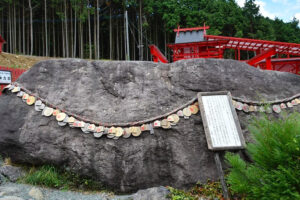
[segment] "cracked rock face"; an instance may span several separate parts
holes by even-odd
[[[19,78],[18,82],[28,89],[52,103],[69,111],[86,117],[96,121],[107,122],[126,122],[146,119],[171,111],[196,96],[197,92],[205,92],[227,90],[234,96],[252,100],[273,100],[287,98],[300,92],[300,76],[292,74],[270,71],[262,71],[237,61],[229,60],[201,59],[180,61],[172,64],[161,64],[150,62],[124,62],[118,61],[112,62],[94,61],[90,62],[77,59],[43,61],[37,64]],[[181,188],[190,186],[198,181],[204,182],[208,179],[218,179],[212,152],[208,151],[200,114],[194,115],[189,120],[181,119],[178,125],[169,130],[155,129],[155,134],[142,133],[140,137],[131,137],[127,139],[112,140],[105,137],[98,139],[93,138],[92,134],[83,134],[80,129],[58,126],[54,117],[44,117],[32,107],[25,104],[15,95],[8,93],[0,96],[0,155],[9,156],[15,162],[38,164],[48,163],[67,167],[76,172],[93,178],[119,191],[128,192],[160,185],[169,185]],[[247,126],[251,115],[240,112],[238,114],[243,131],[247,139]],[[300,106],[292,109],[299,111]]]

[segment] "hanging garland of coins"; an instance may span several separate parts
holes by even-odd
[[[3,91],[8,90],[20,97],[27,105],[32,106],[34,105],[34,109],[39,112],[42,112],[42,115],[46,117],[55,116],[59,126],[64,126],[68,125],[72,128],[80,128],[85,133],[92,133],[95,138],[99,138],[104,135],[105,135],[109,138],[117,139],[121,137],[126,138],[130,137],[131,135],[136,137],[141,135],[141,133],[147,131],[154,135],[154,129],[157,128],[169,129],[178,124],[181,118],[187,119],[192,115],[199,113],[199,107],[197,97],[193,98],[185,104],[165,114],[141,121],[122,123],[103,123],[94,121],[72,113],[53,105],[42,98],[23,87],[17,83],[13,83],[5,87]],[[264,103],[256,101],[249,101],[236,97],[232,97],[232,103],[236,110],[246,112],[244,113],[254,112],[279,113],[286,108],[291,108],[297,105],[300,105],[300,93],[291,97],[281,100],[264,102]]]

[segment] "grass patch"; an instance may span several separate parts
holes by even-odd
[[[69,190],[90,191],[98,191],[112,193],[109,191],[100,183],[85,177],[79,176],[78,174],[74,173],[64,170],[58,168],[51,165],[44,165],[39,167],[32,167],[26,170],[28,171],[26,176],[22,178],[17,182],[24,183],[34,185],[42,186],[59,189],[64,190]]]
[[[221,182],[215,182],[209,181],[205,184],[197,183],[194,187],[187,191],[177,189],[170,187],[168,187],[171,193],[167,196],[172,200],[196,200],[201,199],[201,197],[205,198],[206,199],[222,199],[222,189],[220,183]]]

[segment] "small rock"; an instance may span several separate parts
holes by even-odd
[[[0,200],[24,200],[24,199],[19,197],[13,196],[8,196],[0,198]]]
[[[19,189],[17,187],[13,187],[3,186],[4,187],[0,187],[0,192],[1,190],[0,196],[9,195],[13,194],[14,195],[19,192]]]
[[[42,192],[37,188],[33,187],[29,192],[29,195],[35,199],[36,200],[43,200],[44,197],[43,196]]]
[[[25,171],[22,168],[9,165],[5,165],[0,167],[0,174],[1,174],[6,177],[11,181],[14,182],[16,181],[21,177],[25,175]]]
[[[139,190],[138,192],[133,195],[132,194],[132,199],[135,200],[167,200],[167,195],[171,192],[166,188],[161,186],[159,187],[155,187],[143,190]]]
[[[5,182],[6,182],[6,178],[2,175],[0,173],[0,185]]]

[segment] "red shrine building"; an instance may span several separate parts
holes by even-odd
[[[242,38],[222,36],[207,35],[205,30],[210,29],[208,25],[203,27],[187,28],[180,28],[174,29],[175,35],[175,44],[167,44],[167,47],[172,50],[172,58],[173,62],[184,59],[207,58],[215,58],[219,59],[224,57],[224,51],[227,49],[233,49],[235,53],[235,59],[249,64],[255,67],[259,67],[262,69],[290,72],[300,75],[300,44],[292,43],[280,42],[261,40]],[[150,45],[149,47],[154,62],[168,63],[169,62],[166,58],[155,45]],[[255,56],[248,60],[241,60],[241,51],[253,51]]]

